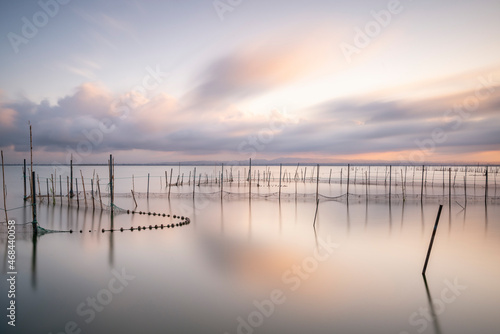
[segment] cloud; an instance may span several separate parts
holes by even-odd
[[[122,152],[127,162],[149,162],[149,156],[171,160],[217,159],[223,157],[244,161],[253,150],[262,158],[309,156],[314,155],[333,160],[337,157],[382,155],[390,152],[394,156],[420,150],[418,143],[429,142],[437,128],[445,134],[446,139],[433,145],[432,152],[426,152],[426,159],[435,160],[442,156],[454,156],[458,162],[465,154],[478,156],[482,151],[500,152],[500,115],[499,111],[500,85],[489,87],[488,91],[470,111],[457,112],[453,108],[462,105],[477,93],[474,89],[456,93],[413,100],[407,98],[391,99],[385,96],[356,96],[328,101],[288,114],[281,110],[270,110],[268,114],[239,109],[237,101],[248,96],[257,96],[292,79],[300,78],[303,72],[289,73],[281,67],[274,67],[269,59],[250,69],[239,70],[237,65],[251,60],[245,56],[234,56],[230,62],[216,62],[207,68],[208,78],[205,82],[211,82],[216,88],[199,88],[197,96],[189,94],[178,99],[164,92],[151,97],[132,91],[120,95],[112,93],[97,83],[86,83],[78,87],[70,94],[51,104],[47,101],[36,103],[27,99],[9,100],[0,94],[0,147],[25,155],[29,149],[28,121],[33,125],[35,149],[43,153],[37,158],[49,163],[56,157],[60,163],[65,163],[70,153],[81,154],[83,162],[92,163],[110,153]],[[220,102],[220,108],[187,110],[186,106],[207,106]],[[130,152],[143,152],[139,155],[130,156]],[[268,71],[271,79],[262,79]],[[232,67],[239,73],[231,73]]]
[[[291,40],[287,37],[265,39],[259,42],[252,43],[214,61],[199,75],[201,82],[187,97],[189,101],[188,110],[209,110],[220,107],[225,107],[230,104],[263,94],[267,94],[273,91],[294,83],[312,74],[324,66],[327,61],[324,43],[311,36],[307,39],[294,35],[295,39]]]

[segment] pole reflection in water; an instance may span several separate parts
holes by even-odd
[[[112,267],[113,267],[114,263],[114,234],[113,232],[109,232],[109,266]],[[110,229],[113,230],[114,230],[114,215],[113,210],[111,210],[110,217]]]
[[[36,273],[37,269],[37,247],[38,237],[39,237],[37,233],[32,233],[32,249],[31,270],[31,283],[33,290],[36,290],[37,284],[37,277]]]
[[[434,333],[437,334],[441,334],[442,332],[439,324],[439,320],[435,311],[434,304],[433,302],[425,275],[423,275],[423,279],[425,287],[427,299],[428,299],[430,313],[432,318],[432,322],[434,329]]]

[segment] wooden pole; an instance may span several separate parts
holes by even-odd
[[[74,197],[73,188],[73,162],[71,158],[70,163],[70,197]]]
[[[252,167],[251,161],[251,157],[249,160],[249,198],[251,198],[251,189],[252,185],[251,172],[251,165]]]
[[[165,171],[165,178],[166,188],[164,189],[167,189],[168,185],[168,175],[166,169]]]
[[[148,173],[148,177],[147,188],[147,199],[149,199],[149,191],[150,177],[150,173]]]
[[[391,200],[392,184],[392,165],[390,165],[389,168],[389,200]]]
[[[426,272],[432,248],[438,225],[442,209],[443,205],[440,205],[439,208],[435,223],[429,246],[426,258],[423,269],[422,274],[424,277]]]
[[[32,196],[31,194],[32,209],[33,223],[32,221],[33,233],[36,234],[37,232],[37,221],[36,202],[36,190],[35,173],[36,172],[32,171]]]
[[[423,195],[424,183],[424,179],[425,165],[423,165],[422,168],[422,174],[421,189],[421,203],[423,200]]]
[[[93,210],[95,210],[95,206],[94,193],[94,178],[92,178],[91,181],[91,190],[92,206]]]
[[[84,179],[83,175],[82,170],[80,170],[82,182],[83,191],[84,197],[85,207],[87,207],[86,191],[85,188]]]
[[[69,176],[67,176],[67,194],[68,202],[68,206],[70,206],[70,197],[69,182],[70,184],[69,180]]]
[[[221,202],[223,198],[223,191],[224,175],[224,165],[222,162],[221,169],[220,185],[221,189]]]
[[[113,184],[113,167],[112,169],[113,161],[112,154],[110,154],[109,165],[109,180],[110,194],[110,198],[111,208],[113,208],[114,201]]]
[[[27,184],[26,167],[26,159],[24,159],[23,175],[24,183],[24,201],[28,200],[27,199]]]
[[[196,180],[196,167],[194,167],[193,176],[193,199],[195,198],[195,194]]]
[[[170,178],[169,181],[168,197],[170,200],[170,196],[171,190],[172,180],[173,168],[171,168]]]
[[[282,165],[280,162],[280,172],[279,187],[279,202],[281,198],[281,190],[282,174]]]
[[[51,179],[52,191],[52,195],[53,205],[55,205],[55,178],[53,174],[51,174]]]
[[[329,184],[331,184],[331,179],[332,169],[330,169],[329,180]]]
[[[1,152],[2,167],[2,171],[3,189],[3,201],[5,217],[6,220],[5,223],[8,224],[8,218],[6,202],[6,188],[5,179],[4,164],[3,149]]]
[[[485,177],[486,177],[485,182],[485,204],[487,204],[488,190],[488,168],[489,170],[488,166],[486,166],[486,170]]]
[[[465,167],[464,184],[464,194],[465,206],[467,203],[467,167]]]
[[[135,195],[133,190],[131,190],[132,196],[135,204],[135,208],[137,208],[138,205],[136,200]]]
[[[78,184],[78,180],[79,179],[75,178],[76,193],[77,201],[77,208],[79,208],[79,199]]]
[[[317,164],[317,179],[316,196],[316,201],[318,201],[319,197],[319,174],[320,166],[321,165]]]
[[[99,177],[97,174],[97,184],[99,198],[100,204],[101,211],[102,209],[102,200],[100,188]]]
[[[449,204],[451,207],[451,168],[449,168]]]
[[[348,165],[347,169],[348,167],[347,182],[347,198],[349,197],[348,194],[349,196],[349,191],[350,175],[350,164],[348,164]]]

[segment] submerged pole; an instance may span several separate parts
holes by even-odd
[[[249,177],[248,175],[249,179],[249,198],[251,198],[251,188],[252,184],[251,173],[251,166],[252,168],[251,157],[249,160]]]
[[[316,201],[318,201],[319,197],[319,174],[320,166],[321,165],[317,164],[317,179],[316,196]]]
[[[348,168],[347,179],[347,200],[349,197],[349,191],[350,175],[350,164],[348,164],[347,170]]]
[[[111,208],[113,208],[114,199],[113,184],[113,170],[112,166],[113,162],[112,154],[110,154],[109,165],[109,176],[110,194],[110,198]]]
[[[423,269],[422,274],[424,277],[426,272],[426,271],[431,252],[435,237],[439,221],[443,205],[440,205],[439,208],[435,223],[429,246],[426,258]]]
[[[24,183],[24,201],[28,200],[27,199],[27,185],[26,168],[26,159],[24,159],[23,175]]]
[[[73,189],[73,161],[71,158],[70,163],[70,197],[72,197],[74,196]]]
[[[196,180],[196,167],[194,167],[193,176],[193,199],[195,198],[195,194]]]
[[[279,201],[281,198],[281,190],[282,174],[282,165],[280,162],[280,171],[279,186]]]
[[[392,165],[390,165],[389,168],[389,200],[391,200],[391,196],[392,180]]]
[[[223,198],[223,190],[224,174],[224,165],[222,162],[221,169],[221,175],[220,179],[221,191],[221,202]]]
[[[424,179],[425,165],[423,165],[422,168],[422,174],[421,189],[421,201],[423,201],[423,195],[424,183]]]
[[[31,197],[32,209],[33,222],[32,220],[33,233],[36,234],[37,232],[37,221],[36,202],[36,188],[35,173],[36,172],[32,171],[32,193]]]
[[[485,204],[487,203],[488,191],[488,168],[489,170],[488,166],[486,166],[486,170],[485,177],[486,177],[485,184]]]

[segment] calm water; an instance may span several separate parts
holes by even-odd
[[[401,167],[391,178],[392,194],[400,195],[388,202],[385,167],[372,167],[367,201],[366,168],[356,171],[356,185],[351,171],[350,193],[359,194],[348,201],[327,199],[346,193],[345,172],[340,186],[340,167],[326,167],[321,168],[319,190],[321,196],[314,230],[316,181],[312,166],[307,168],[305,182],[283,182],[281,202],[277,198],[279,167],[254,167],[261,173],[259,187],[254,183],[252,200],[247,197],[246,167],[233,168],[233,183],[224,184],[225,195],[221,202],[218,184],[212,183],[219,175],[220,167],[196,167],[202,177],[195,198],[191,195],[193,184],[187,184],[191,167],[179,167],[115,166],[116,205],[127,210],[135,207],[130,191],[134,186],[138,203],[137,210],[190,216],[191,225],[166,229],[101,233],[101,229],[169,224],[179,221],[172,218],[122,213],[111,216],[110,211],[93,210],[89,194],[87,209],[80,192],[80,209],[57,197],[55,205],[46,199],[38,205],[38,221],[42,227],[54,230],[72,230],[78,233],[50,233],[33,238],[30,233],[17,233],[16,327],[7,326],[8,286],[5,278],[0,284],[2,320],[0,327],[2,333],[145,333],[434,333],[499,333],[500,282],[500,207],[496,194],[496,175],[491,173],[488,205],[484,201],[484,173],[468,171],[467,192],[469,198],[465,210],[465,188],[458,183],[465,175],[464,171],[453,171],[451,208],[447,196],[449,175],[440,170],[427,172],[426,200],[402,200],[402,194],[417,194],[421,192],[418,170],[412,184],[412,170],[406,171],[406,188]],[[22,173],[19,166],[8,166],[6,170],[8,192],[7,208],[23,206]],[[444,204],[425,283],[421,271],[439,205]],[[75,175],[83,172],[88,193],[94,168],[101,179],[101,193],[106,193],[107,167],[75,167]],[[172,168],[174,184],[178,174],[185,174],[183,187],[171,187],[172,196],[168,199],[164,173]],[[9,218],[20,224],[31,221],[30,207],[9,211]],[[7,277],[6,236],[3,232],[0,239],[3,278]],[[47,191],[45,178],[55,171],[49,167],[37,167],[43,195]],[[146,197],[148,172],[150,176],[150,198]],[[297,167],[286,166],[287,172],[294,176]],[[273,174],[271,180],[262,181],[267,170]]]

